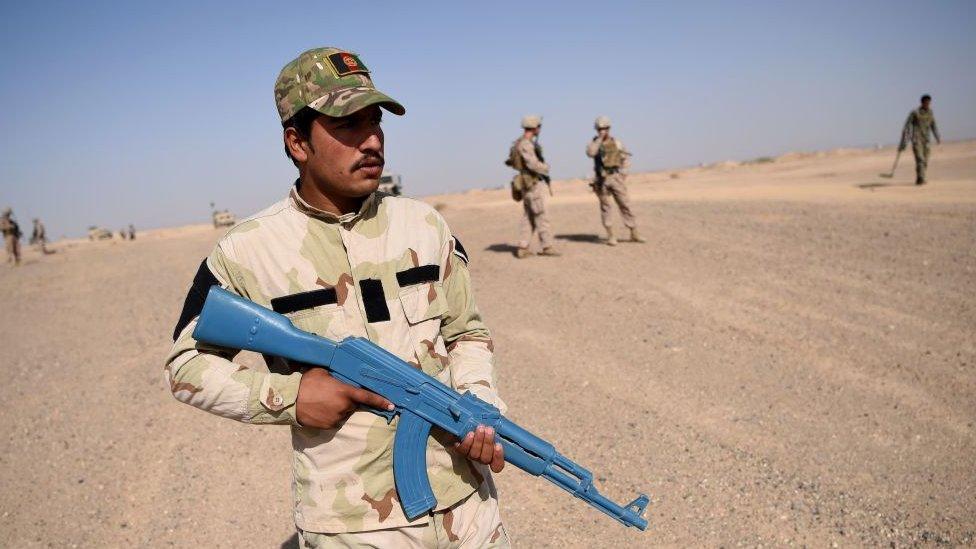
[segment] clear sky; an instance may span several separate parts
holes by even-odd
[[[280,68],[306,48],[333,44],[360,53],[379,87],[406,105],[407,116],[385,118],[388,170],[402,173],[408,194],[420,195],[507,184],[512,172],[502,164],[524,113],[544,115],[542,142],[557,178],[584,176],[591,166],[583,151],[596,115],[607,114],[614,122],[614,132],[633,150],[636,171],[807,150],[896,142],[904,118],[922,93],[928,92],[944,139],[976,138],[976,2],[530,2],[223,2],[16,2],[0,1],[0,203],[11,206],[27,231],[32,217],[44,218],[52,237],[80,235],[93,223],[117,230],[132,221],[138,229],[209,221],[209,201],[246,216],[285,195],[296,171],[283,154],[272,86]]]

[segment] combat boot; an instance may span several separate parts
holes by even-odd
[[[640,235],[636,228],[630,228],[631,236],[631,241],[637,243],[645,243],[646,239]]]
[[[609,246],[616,246],[618,242],[615,236],[614,236],[612,228],[606,228],[607,235],[606,244]]]
[[[563,255],[552,247],[545,247],[538,255],[544,256],[548,256],[557,257]]]
[[[516,250],[515,256],[520,259],[525,258],[531,255],[531,254],[528,248],[523,248],[521,247]]]

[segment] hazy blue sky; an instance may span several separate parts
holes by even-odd
[[[208,221],[211,200],[244,216],[283,196],[296,173],[283,153],[272,89],[279,69],[305,48],[334,44],[360,53],[379,86],[407,107],[406,117],[386,117],[388,169],[402,173],[410,195],[506,184],[511,174],[502,163],[524,113],[544,115],[542,141],[557,178],[583,176],[591,167],[583,152],[597,114],[610,115],[616,132],[634,152],[635,169],[644,170],[805,150],[896,142],[903,120],[922,92],[930,92],[944,139],[976,138],[976,2],[526,2],[333,2],[290,4],[267,2],[5,2],[0,7],[0,204],[10,204],[24,226],[36,215],[46,220],[51,236],[80,235],[90,223],[117,229],[130,222],[143,228]]]

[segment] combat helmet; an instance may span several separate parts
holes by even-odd
[[[541,127],[542,117],[538,115],[527,115],[522,117],[521,122],[521,127],[525,129],[535,129]]]

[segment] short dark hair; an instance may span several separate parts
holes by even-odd
[[[931,101],[931,96],[927,94],[921,96],[920,102]]]
[[[303,139],[308,140],[310,135],[312,123],[322,114],[317,111],[307,106],[301,109],[290,118],[282,122],[283,130],[289,128],[294,128]],[[291,154],[286,144],[284,147],[286,155],[293,163],[297,163]]]

